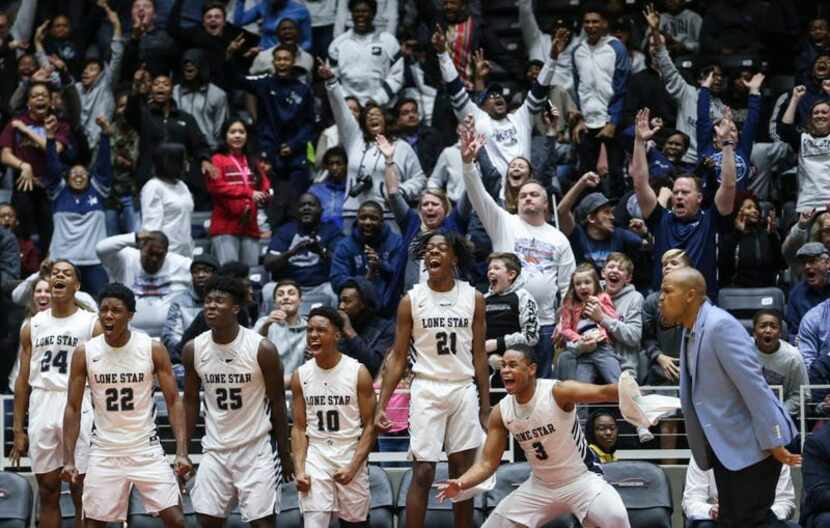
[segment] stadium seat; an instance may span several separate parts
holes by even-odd
[[[34,493],[31,486],[25,477],[12,472],[0,472],[0,528],[28,528],[33,508]]]
[[[530,468],[527,462],[518,462],[500,465],[496,473],[496,485],[493,490],[485,494],[485,504],[488,515],[492,512],[501,500],[511,493],[530,476]],[[580,526],[578,520],[571,515],[566,515],[544,524],[542,528],[576,528]]]
[[[277,524],[281,528],[301,528],[303,525],[299,506],[298,493],[295,482],[283,483],[281,488],[280,511]]]
[[[432,528],[450,528],[454,527],[452,507],[452,502],[448,501],[440,504],[436,498],[438,488],[430,487],[425,522],[425,526]],[[398,522],[397,528],[405,528],[405,512],[406,498],[412,479],[412,469],[405,471],[398,492],[396,506]],[[477,527],[481,525],[484,519],[484,497],[480,495],[474,498],[474,526]],[[448,479],[448,467],[446,462],[436,464],[435,482]]]
[[[61,492],[59,501],[59,505],[61,513],[61,528],[74,528],[75,507],[70,490],[69,483],[62,481],[61,484]]]
[[[211,240],[207,238],[198,238],[193,240],[194,244],[193,256],[196,256],[208,253],[210,253],[211,249]]]
[[[253,292],[254,302],[258,305],[262,305],[262,288],[268,281],[271,275],[261,266],[250,267],[249,274],[249,278]]]
[[[137,489],[134,486],[130,494],[127,519],[127,524],[129,528],[163,528],[163,523],[160,518],[151,514],[147,513],[142,499]],[[182,494],[182,506],[186,524],[190,528],[198,528],[198,522],[192,506],[190,493]],[[185,486],[188,492],[192,489],[195,479],[190,479]]]
[[[194,211],[191,215],[191,236],[195,239],[208,237],[208,230],[212,213],[209,211]]]
[[[371,498],[370,515],[369,519],[371,528],[385,528],[393,526],[395,503],[395,499],[393,487],[389,477],[383,468],[375,465],[369,465],[370,494]]]
[[[671,486],[668,477],[660,467],[651,463],[639,461],[621,461],[604,465],[605,478],[619,493],[626,507],[631,525],[640,528],[672,528],[671,520],[673,509]]]
[[[759,309],[774,309],[783,313],[785,306],[784,292],[778,288],[724,288],[719,291],[718,298],[718,305],[738,319],[747,327],[751,328],[751,319]]]

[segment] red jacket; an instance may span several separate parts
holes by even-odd
[[[252,197],[254,191],[268,192],[271,187],[269,180],[265,175],[259,174],[257,178],[258,182],[254,181],[254,172],[257,168],[249,169],[247,157],[217,153],[212,156],[212,163],[216,167],[218,175],[216,179],[207,178],[207,188],[213,199],[213,208],[209,232],[211,236],[224,235],[245,236],[259,239],[260,233],[257,222],[257,207]],[[241,221],[244,215],[248,217],[247,224]]]

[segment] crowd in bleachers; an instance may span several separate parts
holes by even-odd
[[[658,303],[660,279],[678,267],[693,266],[705,275],[711,300],[725,306],[739,296],[750,299],[739,316],[753,335],[767,382],[782,386],[786,409],[798,417],[802,384],[830,384],[830,11],[820,2],[726,0],[661,2],[525,0],[5,0],[0,15],[0,278],[3,287],[2,370],[12,371],[21,320],[48,307],[48,269],[54,259],[68,259],[78,267],[85,293],[78,301],[91,309],[97,292],[111,280],[132,288],[138,300],[133,326],[162,341],[177,365],[185,342],[207,329],[201,310],[204,283],[215,274],[235,275],[250,282],[251,298],[239,321],[276,342],[288,377],[305,360],[305,315],[317,303],[339,308],[346,324],[340,349],[378,375],[394,337],[396,306],[404,293],[427,277],[421,255],[425,232],[456,231],[470,241],[475,261],[459,263],[458,275],[487,293],[487,351],[497,387],[499,354],[515,343],[536,346],[543,376],[612,383],[626,369],[647,385],[677,385],[682,330],[662,325]],[[813,390],[808,412],[830,416],[830,391]],[[676,448],[677,420],[660,424],[661,448]]]

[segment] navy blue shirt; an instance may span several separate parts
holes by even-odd
[[[646,221],[649,231],[654,235],[654,248],[655,262],[659,260],[665,252],[671,249],[681,249],[685,251],[695,268],[702,273],[707,283],[707,295],[712,299],[716,299],[717,288],[716,271],[716,234],[728,228],[728,217],[721,216],[715,207],[701,208],[697,216],[689,221],[679,219],[670,211],[658,204]],[[654,265],[654,280],[652,286],[655,290],[660,290],[662,279],[662,266]]]
[[[322,248],[326,249],[329,256],[325,258],[313,251],[307,250],[291,257],[287,266],[273,276],[274,280],[286,278],[295,280],[300,286],[307,287],[316,286],[329,281],[330,269],[330,259],[342,234],[340,229],[336,223],[329,221],[321,222],[316,232],[305,232],[296,221],[292,221],[279,228],[272,236],[269,247],[269,252],[273,254],[281,254],[303,242],[310,240],[317,240]]]
[[[610,253],[615,252],[621,252],[633,259],[642,245],[643,239],[638,235],[626,229],[616,228],[607,240],[595,240],[590,238],[582,225],[575,225],[574,229],[569,238],[574,256],[577,264],[588,262],[593,264],[599,271],[603,268]]]

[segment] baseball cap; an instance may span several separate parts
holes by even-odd
[[[607,204],[611,201],[603,194],[599,192],[594,192],[585,196],[581,201],[575,211],[576,220],[581,224],[585,222],[588,216]]]
[[[478,104],[482,106],[490,96],[492,94],[504,95],[504,88],[501,84],[497,83],[490,83],[479,95],[478,100]]]
[[[818,242],[810,242],[803,245],[797,252],[796,256],[799,258],[809,258],[823,256],[827,256],[828,252],[827,248],[822,243]]]
[[[219,265],[218,261],[214,256],[209,253],[203,253],[193,257],[192,262],[190,267],[191,271],[194,265],[200,264],[212,267],[214,271],[219,270]]]

